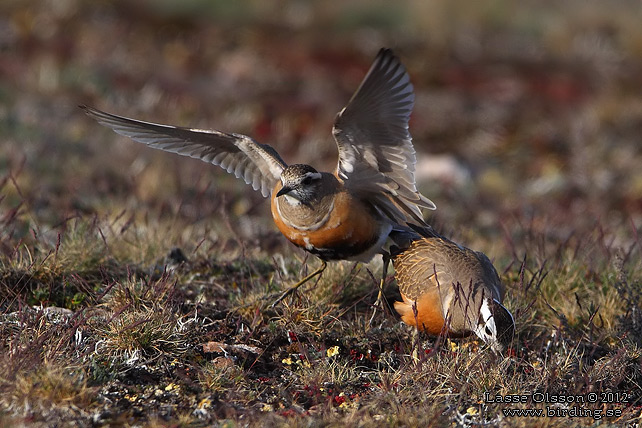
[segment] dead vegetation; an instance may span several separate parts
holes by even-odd
[[[585,4],[580,18],[553,2],[533,16],[531,6],[498,4],[496,9],[457,3],[406,6],[395,12],[355,1],[351,10],[286,2],[283,10],[201,5],[208,20],[193,11],[130,7],[124,2],[44,4],[37,2],[3,4],[1,43],[9,60],[0,62],[0,97],[11,107],[0,110],[0,209],[0,425],[17,426],[482,426],[594,426],[597,422],[632,427],[642,418],[642,183],[640,179],[642,118],[639,11]],[[507,286],[507,305],[516,317],[516,338],[509,353],[499,358],[474,339],[450,341],[418,335],[400,322],[394,311],[376,314],[374,325],[367,325],[376,296],[380,264],[332,263],[321,277],[273,309],[269,307],[277,293],[319,264],[287,244],[272,225],[267,203],[236,180],[201,163],[157,153],[118,138],[87,120],[74,105],[85,102],[143,119],[247,133],[276,146],[286,159],[332,164],[335,155],[329,132],[333,118],[381,44],[395,46],[409,68],[418,97],[411,125],[419,160],[442,159],[443,164],[418,167],[422,191],[439,205],[430,222],[448,236],[490,256]],[[533,397],[594,397],[597,402],[571,403],[533,402]],[[301,28],[292,14],[297,6],[317,17]],[[505,413],[521,408],[555,412],[546,418]],[[385,290],[389,305],[399,297],[391,275]],[[527,403],[502,403],[493,398],[527,394]],[[561,414],[576,409],[578,417]]]

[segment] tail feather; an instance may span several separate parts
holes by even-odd
[[[390,248],[390,253],[393,257],[407,250],[413,242],[425,238],[442,237],[430,226],[420,226],[412,224],[407,225],[409,226],[395,225],[389,235],[390,239],[395,243]]]

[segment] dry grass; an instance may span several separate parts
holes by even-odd
[[[0,41],[8,60],[0,62],[0,101],[0,151],[0,425],[7,426],[449,426],[634,426],[642,422],[642,185],[640,178],[642,111],[639,10],[622,1],[614,9],[597,3],[531,3],[403,2],[398,9],[356,0],[346,3],[225,6],[223,2],[187,2],[195,8],[131,7],[127,1],[91,3],[10,2],[2,5]],[[418,97],[411,125],[420,163],[451,155],[450,162],[419,166],[420,188],[439,205],[429,221],[450,237],[489,255],[507,286],[506,304],[516,317],[516,337],[509,354],[497,357],[473,338],[453,341],[422,336],[400,322],[394,311],[379,312],[368,326],[380,276],[380,264],[331,263],[324,274],[274,308],[269,307],[280,291],[318,266],[318,261],[293,248],[274,229],[266,202],[237,181],[200,163],[150,151],[115,136],[85,118],[74,106],[83,102],[144,119],[246,133],[276,146],[285,158],[331,168],[336,160],[329,132],[334,115],[349,96],[381,44],[395,47],[409,68]],[[533,394],[587,397],[596,392],[599,403],[532,403]],[[517,415],[506,412],[525,409],[585,412],[582,417]],[[500,403],[492,397],[525,394],[531,401],[516,404]],[[384,290],[389,306],[399,297],[391,275]]]

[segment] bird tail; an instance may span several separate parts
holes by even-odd
[[[390,248],[390,253],[393,257],[408,249],[413,242],[425,238],[442,237],[430,226],[422,226],[411,224],[407,225],[395,225],[389,235],[390,239],[395,243]]]

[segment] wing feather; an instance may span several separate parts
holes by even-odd
[[[338,115],[334,125],[333,132],[339,151],[339,160],[336,173],[348,186],[358,192],[369,195],[383,194],[387,197],[376,202],[380,205],[386,205],[386,211],[392,212],[394,221],[400,223],[412,223],[425,225],[421,208],[435,209],[434,203],[417,191],[415,181],[415,171],[416,157],[409,130],[408,122],[414,103],[413,87],[405,69],[396,56],[388,49],[382,49],[379,53],[363,81],[347,105]]]
[[[232,133],[225,133],[214,130],[204,130],[170,126],[141,121],[111,114],[86,106],[80,106],[87,114],[101,124],[112,129],[117,133],[154,148],[202,160],[219,166],[252,186],[254,190],[260,190],[264,197],[268,197],[275,184],[280,178],[281,172],[286,168],[286,164],[272,147],[258,143],[246,136]]]

